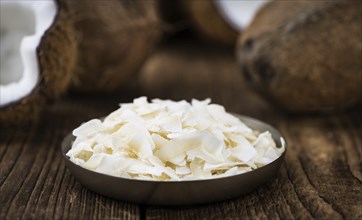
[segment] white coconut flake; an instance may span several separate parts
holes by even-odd
[[[216,178],[245,173],[270,163],[279,157],[284,151],[284,139],[279,140],[282,146],[278,148],[269,131],[261,133],[253,130],[247,126],[236,117],[226,112],[223,106],[212,104],[210,99],[200,101],[195,99],[191,102],[154,99],[150,104],[145,97],[140,97],[132,103],[122,104],[120,108],[108,115],[103,121],[96,119],[91,120],[74,129],[73,134],[76,138],[67,154],[71,161],[87,169],[106,174],[127,178],[162,181],[177,181]]]
[[[189,167],[187,166],[182,166],[180,167],[176,167],[175,172],[177,175],[186,175],[191,173],[191,171]]]
[[[73,131],[73,135],[77,137],[86,137],[84,138],[90,137],[96,134],[100,131],[102,130],[102,122],[98,119],[93,119],[83,124],[79,127],[77,128]]]

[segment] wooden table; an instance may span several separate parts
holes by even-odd
[[[245,88],[236,66],[224,69],[216,67],[232,61],[209,58],[214,60],[206,70],[210,80],[189,80],[193,73],[172,77],[154,90],[150,89],[151,80],[146,80],[146,89],[134,91],[126,91],[112,97],[69,95],[46,109],[39,121],[26,126],[19,126],[9,129],[2,128],[0,135],[0,219],[167,219],[332,219],[362,219],[362,149],[361,145],[362,129],[361,115],[355,111],[333,115],[312,115],[296,116],[284,114],[268,105]],[[117,108],[117,103],[130,101],[135,97],[142,94],[171,98],[212,97],[213,101],[224,105],[228,111],[244,114],[258,118],[272,124],[283,133],[289,145],[285,160],[275,179],[250,194],[231,200],[191,207],[171,207],[151,206],[128,203],[107,198],[92,192],[81,186],[72,176],[65,166],[60,153],[60,143],[66,134],[84,121],[105,115]],[[176,91],[170,87],[171,83],[186,86],[187,90]],[[195,62],[205,62],[201,55]],[[205,84],[202,89],[198,88],[201,81]],[[143,74],[150,74],[145,69]]]

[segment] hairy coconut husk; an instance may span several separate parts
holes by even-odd
[[[355,1],[278,1],[269,3],[257,14],[253,22],[240,38],[238,49],[238,55],[244,76],[257,90],[271,101],[287,110],[295,112],[308,112],[329,111],[348,107],[360,102],[362,95],[361,89],[362,79],[361,73],[362,69],[362,43],[361,39],[362,33],[362,3]]]
[[[89,1],[70,1],[74,10],[76,16],[75,25],[77,32],[79,47],[79,60],[76,70],[74,84],[74,91],[89,93],[110,92],[119,90],[135,78],[135,74],[157,41],[159,35],[160,23],[157,12],[157,6],[155,1],[149,0],[141,1],[123,0]]]
[[[57,2],[57,14],[52,25],[45,33],[41,40],[36,52],[38,57],[39,73],[38,83],[37,84],[30,94],[19,100],[8,104],[0,108],[0,124],[3,126],[12,126],[33,121],[38,118],[48,100],[57,98],[64,93],[70,84],[72,73],[74,70],[77,54],[75,37],[76,37],[72,24],[72,14],[66,2],[59,0]]]

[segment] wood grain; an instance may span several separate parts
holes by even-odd
[[[180,76],[178,64],[185,65],[186,56],[190,53],[178,48],[176,49],[161,49],[161,55],[156,53],[148,65],[155,69],[162,69],[164,64],[161,60],[168,54],[178,54],[178,61],[162,73],[164,81],[152,89],[152,77],[160,77],[160,75],[144,76],[151,73],[143,70],[141,77],[148,78],[147,84],[138,84],[135,89],[113,97],[81,96],[71,95],[48,107],[39,121],[24,127],[5,128],[1,127],[0,138],[0,219],[157,219],[362,219],[362,149],[361,145],[362,129],[361,115],[356,112],[349,112],[332,115],[309,115],[300,116],[283,114],[260,99],[247,89],[234,62],[232,53],[211,50],[207,53],[195,52],[192,58],[188,58],[189,71]],[[105,115],[117,108],[119,102],[127,102],[142,94],[176,99],[211,96],[215,102],[223,105],[230,111],[253,116],[272,124],[284,134],[289,146],[284,163],[276,178],[252,193],[232,200],[190,207],[167,207],[132,204],[103,197],[84,188],[73,178],[65,166],[60,153],[60,143],[65,135],[85,120]],[[208,80],[188,80],[199,76]],[[169,86],[177,83],[179,90]],[[188,49],[192,46],[183,45]],[[180,91],[180,88],[188,88]]]
[[[60,144],[65,135],[81,122],[90,118],[103,115],[117,107],[117,102],[99,107],[95,107],[102,102],[103,98],[95,102],[93,98],[86,100],[82,98],[74,98],[58,103],[47,110],[40,121],[25,128],[20,127],[11,129],[1,128],[0,153],[1,151],[0,172],[0,219],[140,219],[140,209],[138,205],[115,201],[96,194],[82,187],[69,173],[66,169],[60,153]]]

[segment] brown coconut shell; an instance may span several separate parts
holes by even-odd
[[[151,0],[144,1],[120,0],[94,1],[90,0],[84,1],[70,1],[76,17],[75,26],[77,31],[79,58],[76,69],[73,89],[78,92],[88,93],[111,92],[120,90],[136,77],[135,75],[145,59],[156,43],[160,33],[160,22],[158,17],[157,6],[156,2]]]
[[[72,14],[68,4],[61,0],[57,0],[57,14],[52,25],[45,33],[41,40],[36,52],[37,52],[39,71],[39,79],[37,84],[29,95],[17,101],[8,104],[0,108],[0,124],[3,126],[12,126],[33,121],[37,119],[47,102],[58,97],[65,92],[70,84],[77,57],[76,36],[72,24]]]
[[[362,1],[276,1],[268,4],[260,10],[252,23],[240,38],[238,49],[238,55],[243,74],[252,86],[270,101],[287,110],[294,112],[323,112],[346,108],[354,105],[361,101],[362,97],[361,87],[362,83],[362,43],[361,39],[362,33]]]

